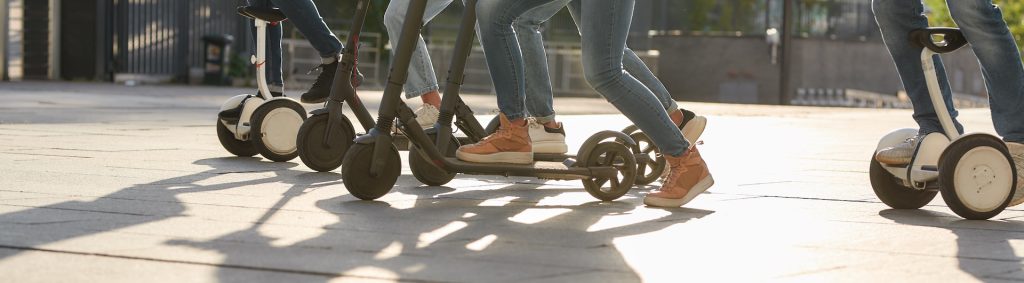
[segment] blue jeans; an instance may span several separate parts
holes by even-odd
[[[324,22],[312,0],[248,0],[250,5],[279,8],[288,18],[287,22],[294,25],[307,39],[318,52],[326,63],[335,58],[342,52],[343,45]],[[268,46],[267,55],[267,77],[268,85],[275,86],[283,86],[282,63],[282,29],[280,24],[275,26],[268,26],[267,42]],[[257,31],[253,27],[253,35]]]
[[[404,87],[406,98],[415,98],[427,93],[440,90],[432,62],[424,40],[420,35],[410,62],[408,75],[406,83]],[[397,46],[403,26],[410,0],[392,0],[387,8],[384,21],[392,46]],[[427,4],[425,12],[423,16],[423,23],[426,24],[439,14],[453,2],[452,0],[426,0]]]
[[[649,135],[655,144],[665,153],[675,156],[681,156],[689,145],[669,117],[665,108],[653,92],[635,78],[624,71],[622,63],[635,0],[584,0],[580,6],[578,25],[581,33],[584,71],[587,81],[612,104],[643,131]],[[499,110],[510,119],[524,118],[526,109],[525,62],[513,25],[522,15],[533,9],[557,0],[480,0],[477,8],[481,40],[498,97]]]
[[[1007,142],[1024,142],[1024,70],[1018,49],[999,8],[992,4],[992,0],[954,0],[947,2],[951,15],[966,37],[979,60],[989,95],[993,121],[996,130]],[[913,30],[926,28],[928,24],[921,0],[872,0],[873,9],[884,40],[893,58],[904,85],[914,107],[914,118],[919,125],[921,135],[943,131],[930,99],[920,59],[922,49],[911,45],[907,35]],[[951,90],[940,57],[936,56],[935,61],[943,97],[959,131],[963,132],[961,124],[955,121],[958,112],[953,107]]]
[[[526,66],[535,66],[535,68],[525,68],[526,108],[529,116],[536,118],[538,122],[544,123],[556,120],[552,100],[553,94],[542,34],[542,25],[568,4],[571,16],[579,28],[580,22],[581,0],[557,0],[532,9],[521,16],[514,23],[514,28],[518,37]],[[627,47],[624,52],[624,59],[622,63],[625,70],[654,92],[667,111],[671,112],[677,110],[678,106],[667,89],[634,51]]]

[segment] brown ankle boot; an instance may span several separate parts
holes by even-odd
[[[650,206],[665,207],[679,207],[687,203],[711,187],[715,183],[707,166],[696,147],[694,147],[681,157],[665,156],[670,172],[662,187],[646,195],[644,199],[644,203]]]
[[[533,162],[533,155],[531,139],[530,139],[527,125],[515,125],[510,122],[504,114],[500,114],[500,128],[494,133],[475,144],[460,147],[456,153],[456,157],[460,160],[468,162],[483,163],[498,163],[529,164]]]

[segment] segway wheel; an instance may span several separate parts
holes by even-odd
[[[263,157],[276,162],[284,162],[292,160],[298,156],[296,141],[299,129],[306,118],[305,109],[299,104],[291,100],[279,99],[281,100],[271,100],[258,107],[252,116],[251,121],[252,126],[251,133],[251,139],[255,147]]]
[[[632,188],[637,176],[637,163],[633,151],[621,143],[608,141],[600,143],[591,150],[588,154],[584,166],[589,167],[613,167],[619,172],[614,178],[592,178],[584,179],[583,182],[585,189],[589,194],[598,199],[604,201],[611,201],[619,198],[626,194]]]
[[[353,196],[363,200],[375,200],[385,195],[392,189],[401,173],[401,159],[397,149],[391,144],[387,150],[386,157],[378,162],[385,162],[377,174],[371,174],[371,166],[373,158],[374,144],[360,144],[358,143],[351,146],[345,155],[342,167],[342,176],[344,185]]]
[[[1016,173],[1012,160],[1004,143],[993,136],[979,134],[962,137],[950,145],[943,153],[939,164],[941,193],[946,204],[958,215],[966,219],[979,220],[988,219],[997,215],[1005,209],[1011,200],[1016,186]]]
[[[433,186],[442,186],[448,183],[455,178],[456,173],[452,172],[448,172],[437,167],[421,153],[419,148],[413,144],[410,144],[408,154],[409,166],[414,177],[424,185]],[[453,157],[455,152],[458,148],[457,140],[453,137],[449,143],[449,148],[447,152],[447,157]],[[436,140],[436,135],[430,134],[431,141]]]
[[[258,152],[251,142],[236,139],[233,133],[218,119],[216,126],[217,135],[220,142],[224,149],[225,149],[230,153],[236,156],[243,157],[251,157],[259,153]]]
[[[644,132],[635,132],[629,135],[637,143],[633,150],[634,154],[642,154],[648,156],[646,161],[638,161],[636,185],[647,185],[657,180],[665,170],[667,164],[659,149],[653,143],[649,137]]]
[[[309,168],[319,172],[328,172],[336,169],[342,165],[345,154],[354,142],[355,134],[353,126],[346,116],[342,116],[341,124],[333,125],[329,125],[329,114],[315,115],[305,120],[299,130],[296,143],[298,155],[303,163]],[[330,140],[325,141],[324,136],[329,126],[332,127]]]
[[[894,176],[888,171],[871,155],[869,172],[871,184],[875,194],[881,201],[890,207],[896,209],[918,209],[926,205],[932,201],[938,193],[936,190],[917,190],[902,185],[901,180]]]

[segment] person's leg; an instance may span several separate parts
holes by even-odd
[[[588,0],[582,2],[580,29],[583,41],[583,62],[585,75],[589,83],[610,102],[652,139],[653,143],[660,148],[670,168],[670,172],[662,187],[645,196],[643,203],[654,206],[681,206],[705,191],[713,185],[713,180],[705,162],[695,147],[691,148],[669,116],[665,108],[653,92],[635,78],[623,70],[622,62],[633,11],[634,0]]]
[[[1020,144],[1024,141],[1024,66],[1022,66],[1019,50],[999,8],[993,4],[991,0],[956,0],[947,1],[952,17],[962,31],[979,60],[988,90],[993,121],[996,130],[1008,143],[1008,148],[1018,168],[1018,185],[1010,205],[1015,206],[1024,203],[1024,145]]]
[[[413,98],[430,93],[437,94],[439,87],[436,75],[434,71],[429,53],[423,38],[419,36],[410,64],[408,76],[405,87],[406,98]],[[392,46],[397,46],[407,11],[410,0],[392,0],[386,9],[384,21]],[[452,0],[427,0],[427,6],[423,18],[424,25],[429,22],[451,4]]]
[[[525,65],[531,67],[524,69],[526,105],[527,111],[532,120],[529,126],[529,133],[535,153],[563,154],[569,150],[565,140],[565,130],[562,124],[557,121],[553,107],[553,94],[542,33],[544,23],[546,22],[566,5],[571,0],[556,0],[530,10],[522,15],[515,21],[513,26],[518,38]]]
[[[1022,66],[1019,50],[999,8],[993,4],[991,0],[957,0],[947,2],[953,19],[962,31],[979,60],[989,95],[993,121],[996,130],[1005,140],[1013,142],[1024,142],[1024,66]]]
[[[914,46],[908,38],[909,33],[914,30],[928,27],[928,22],[924,12],[924,4],[919,0],[872,0],[872,7],[885,44],[892,56],[898,72],[908,95],[912,102],[914,111],[913,116],[920,128],[919,134],[923,136],[930,133],[943,132],[932,102],[929,97],[929,93],[921,62],[921,56],[922,48]],[[938,74],[940,86],[945,102],[952,117],[955,121],[958,113],[953,107],[951,91],[941,58],[936,55],[935,60],[936,70]],[[962,126],[956,121],[956,126],[962,133]]]
[[[581,12],[582,19],[580,26],[582,37],[583,65],[587,81],[601,94],[642,130],[649,135],[654,143],[667,155],[682,156],[689,145],[678,130],[665,130],[676,128],[664,107],[653,92],[635,78],[623,70],[623,55],[633,10],[634,0],[588,0],[583,2]]]
[[[553,93],[550,78],[547,58],[542,34],[543,24],[563,8],[571,0],[557,0],[532,9],[520,16],[514,23],[513,27],[517,35],[525,66],[531,66],[524,70],[526,103],[526,108],[529,115],[541,124],[551,124],[548,126],[555,126],[555,112],[553,108]]]
[[[501,124],[498,131],[476,144],[463,146],[456,152],[456,157],[463,161],[487,163],[512,163],[525,164],[533,161],[533,149],[526,125],[525,101],[524,62],[516,34],[512,25],[523,13],[554,0],[481,0],[477,4],[478,28],[487,63],[497,95]]]
[[[330,93],[343,45],[333,33],[323,20],[315,4],[310,0],[271,0],[288,18],[288,23],[293,24],[305,37],[319,54],[321,58],[320,73],[308,91],[301,95],[301,101],[308,103],[320,103],[326,100]]]

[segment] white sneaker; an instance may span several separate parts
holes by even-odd
[[[1009,206],[1015,206],[1024,203],[1024,143],[1007,143],[1010,154],[1016,166],[1017,174],[1017,188]]]
[[[706,117],[700,116],[695,116],[695,117],[686,122],[681,129],[683,135],[690,143],[690,148],[693,148],[699,141],[700,137],[704,131],[708,122]]]
[[[426,129],[433,127],[439,118],[439,109],[429,104],[423,104],[415,110],[416,119],[421,128]],[[392,132],[398,133],[397,124],[392,126]],[[396,122],[398,121],[396,118]]]
[[[529,123],[529,133],[533,146],[534,153],[553,154],[564,154],[569,150],[565,141],[566,134],[565,136],[564,126],[559,122],[559,129],[550,129],[530,118]]]
[[[909,138],[903,142],[894,146],[881,149],[876,153],[875,158],[878,162],[893,166],[897,166],[906,165],[910,163],[913,157],[914,152],[919,142],[922,138],[922,136],[915,136],[910,138]]]

